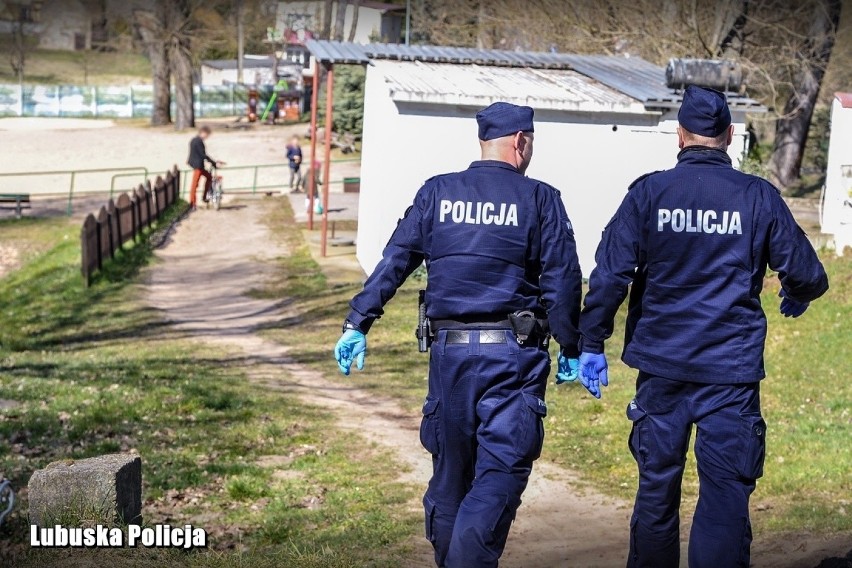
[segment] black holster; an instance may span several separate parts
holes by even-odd
[[[536,317],[534,313],[530,311],[518,311],[508,316],[509,323],[518,343],[522,344],[531,339],[538,341],[543,341],[547,339],[549,335],[549,327],[546,320],[542,320]]]
[[[415,334],[418,340],[418,344],[419,352],[423,353],[428,352],[432,342],[432,333],[430,321],[426,314],[425,294],[425,290],[420,290],[418,302],[418,325]]]

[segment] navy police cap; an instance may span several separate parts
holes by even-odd
[[[534,132],[533,122],[534,112],[532,108],[527,106],[520,106],[504,102],[496,102],[476,114],[479,131],[479,139],[483,141],[490,140],[514,134],[518,132]]]
[[[693,134],[712,138],[721,135],[730,125],[732,120],[725,94],[717,90],[691,85],[686,89],[678,116],[678,120],[681,126]]]

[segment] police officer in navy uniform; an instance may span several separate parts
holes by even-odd
[[[639,468],[639,486],[632,519],[628,567],[666,568],[679,566],[679,511],[682,477],[693,423],[696,427],[695,453],[701,487],[689,542],[689,565],[693,568],[748,568],[751,539],[748,500],[763,472],[766,426],[760,410],[760,381],[765,375],[763,358],[766,324],[760,298],[767,266],[779,274],[782,315],[797,318],[828,289],[827,276],[814,250],[778,192],[767,180],[735,170],[726,151],[732,140],[731,116],[724,93],[692,86],[686,90],[679,114],[679,152],[677,167],[638,178],[602,235],[581,319],[581,381],[598,395],[607,382],[604,342],[612,335],[615,314],[631,287],[623,362],[639,370],[635,397],[626,412],[633,425],[628,444]]]
[[[424,499],[427,538],[432,542],[439,568],[496,567],[534,463],[542,449],[546,381],[550,371],[547,330],[560,345],[558,381],[576,379],[578,370],[578,326],[582,284],[573,231],[557,189],[523,175],[533,155],[533,109],[497,102],[476,114],[483,157],[464,171],[433,177],[421,188],[384,249],[383,258],[352,303],[335,355],[342,372],[348,375],[353,362],[363,369],[367,332],[401,284],[425,260],[428,273],[426,304],[435,338],[431,348],[428,395],[422,410],[421,443],[433,455],[434,472]],[[536,324],[529,333],[514,332],[510,321]]]

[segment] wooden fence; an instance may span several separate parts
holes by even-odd
[[[116,200],[111,199],[95,214],[89,214],[84,221],[81,231],[82,273],[88,287],[91,283],[93,272],[102,269],[105,260],[114,258],[116,252],[126,243],[131,240],[138,240],[142,232],[160,218],[169,207],[177,201],[180,189],[180,173],[176,165],[164,178],[158,176],[153,185],[149,181],[128,193],[121,194]]]

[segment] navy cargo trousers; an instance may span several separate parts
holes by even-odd
[[[683,382],[640,373],[635,398],[628,406],[627,415],[634,422],[628,445],[639,467],[639,485],[631,526],[630,554],[627,564],[628,568],[677,568],[680,560],[679,511],[681,497],[681,483],[693,423],[697,427],[695,451],[700,484],[699,497],[693,521],[688,551],[690,568],[749,568],[752,535],[749,517],[749,498],[763,472],[766,425],[760,413],[759,383],[725,385]]]
[[[544,433],[542,420],[546,413],[544,394],[551,361],[546,350],[535,346],[520,346],[511,331],[504,331],[505,341],[496,344],[479,340],[492,332],[470,330],[468,343],[447,343],[447,330],[437,332],[431,351],[428,395],[424,405],[420,436],[422,444],[433,455],[433,474],[424,498],[426,535],[434,546],[436,563],[440,568],[480,568],[497,567],[533,464],[541,452]]]

